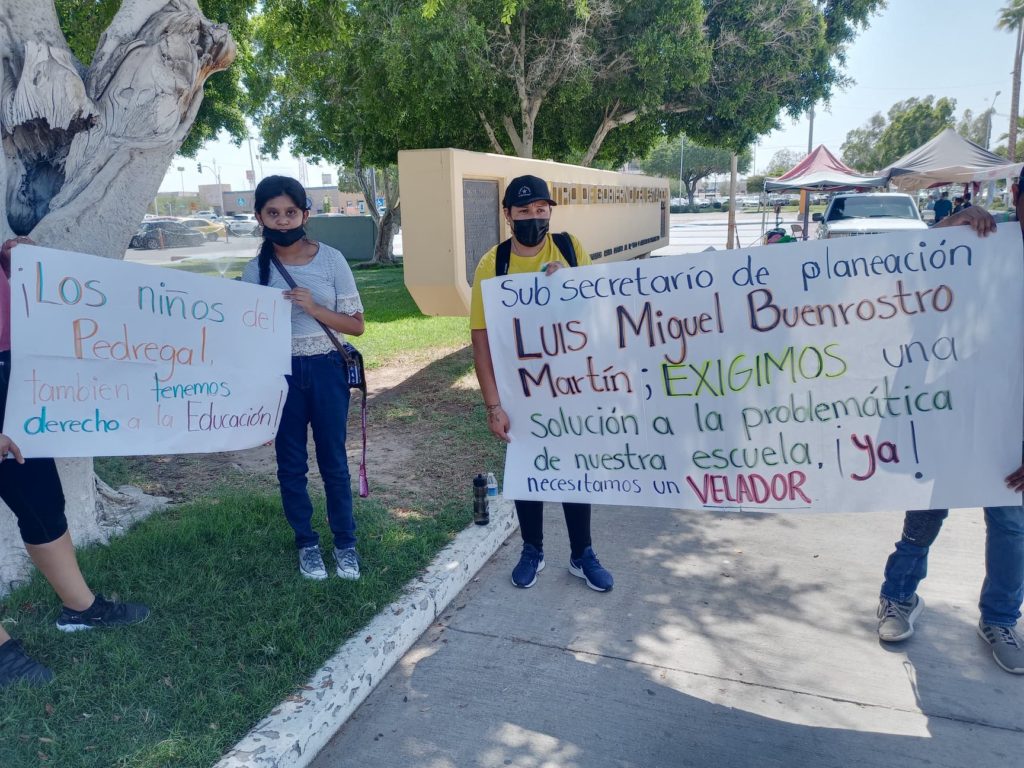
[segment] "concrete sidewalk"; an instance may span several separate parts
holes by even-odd
[[[568,551],[560,508],[546,505],[546,568],[533,588],[519,591],[509,581],[521,545],[515,533],[387,676],[314,761],[315,768],[423,766],[428,768],[510,766],[567,768],[717,766],[928,766],[1017,765],[1024,759],[1024,678],[1001,672],[975,631],[977,597],[983,574],[984,524],[979,509],[954,512],[939,538],[921,592],[927,604],[914,638],[894,648],[876,641],[874,613],[882,567],[902,524],[902,514],[763,515],[597,507],[593,523],[596,552],[617,579],[614,592],[599,595],[566,571]]]

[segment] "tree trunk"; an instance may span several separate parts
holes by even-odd
[[[1022,57],[1024,57],[1024,21],[1017,26],[1017,37],[1012,78],[1010,120],[1008,139],[1008,154],[1010,162],[1016,162],[1017,121],[1018,117],[1021,80]]]
[[[732,153],[730,161],[730,180],[728,221],[727,249],[732,249],[738,246],[736,231],[736,197],[738,162],[738,157],[736,153]]]
[[[201,102],[203,85],[208,76],[231,65],[236,47],[226,27],[206,20],[194,0],[125,0],[98,44],[91,66],[86,68],[73,56],[61,31],[53,0],[4,0],[0,5],[0,101],[0,241],[14,234],[27,235],[42,245],[120,259],[157,190],[171,161],[189,131]],[[60,462],[69,519],[78,542],[103,537],[91,460]],[[5,529],[0,538],[13,535]]]
[[[392,167],[383,171],[383,183],[386,208],[384,215],[377,209],[373,186],[368,176],[366,167],[361,164],[361,149],[356,152],[353,164],[353,170],[367,203],[367,207],[377,227],[377,233],[374,248],[374,255],[370,263],[388,265],[395,264],[393,249],[394,228],[399,222],[399,204],[397,189],[390,181],[394,171]]]

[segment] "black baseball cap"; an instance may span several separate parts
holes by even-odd
[[[503,199],[503,207],[508,208],[527,205],[532,202],[539,200],[545,200],[551,205],[556,205],[555,201],[551,198],[547,184],[543,179],[532,175],[524,175],[513,179],[506,188]]]

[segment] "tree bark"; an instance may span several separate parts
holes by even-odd
[[[367,174],[367,168],[362,164],[361,149],[356,151],[352,167],[367,204],[367,208],[377,227],[377,232],[371,264],[391,265],[395,263],[393,248],[394,227],[399,223],[399,208],[398,191],[395,185],[390,182],[391,168],[385,170],[383,174],[383,184],[385,196],[386,208],[384,215],[377,209],[373,186]]]
[[[494,132],[494,130],[483,111],[478,113],[492,148],[496,154],[505,154],[503,149]]]
[[[88,69],[73,56],[60,27],[53,0],[4,0],[0,5],[0,169],[0,241],[14,234],[28,235],[42,245],[120,259],[154,195],[171,161],[189,131],[201,103],[204,83],[210,74],[228,67],[235,57],[235,45],[226,27],[206,20],[194,0],[125,0],[101,39]],[[60,461],[69,516],[81,541],[100,537],[99,512],[91,460]]]

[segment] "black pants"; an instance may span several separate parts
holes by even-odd
[[[578,559],[585,549],[591,546],[591,505],[578,503],[562,503],[570,545],[572,559]],[[543,502],[535,500],[516,500],[515,504],[523,541],[532,545],[538,549],[543,551]]]
[[[61,537],[68,530],[65,514],[65,500],[54,460],[50,458],[27,459],[23,465],[10,458],[6,458],[0,465],[0,497],[15,514],[22,539],[27,544],[34,545],[47,544]],[[10,352],[0,352],[0,432],[3,432],[3,419],[10,376]]]

